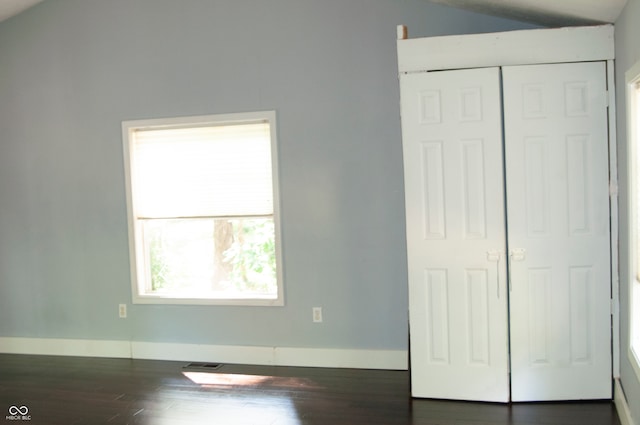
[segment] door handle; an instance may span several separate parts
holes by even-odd
[[[487,261],[496,262],[496,271],[497,285],[496,283],[497,291],[497,298],[500,298],[500,270],[499,263],[504,251],[500,250],[490,250],[486,252],[487,256]]]
[[[500,261],[501,255],[502,257],[503,251],[501,250],[490,250],[488,251],[487,252],[487,260],[490,261]]]
[[[510,250],[510,259],[513,261],[524,261],[526,257],[526,249],[522,248],[515,248]]]
[[[508,285],[510,293],[512,290],[512,274],[511,276],[512,268],[512,262],[517,261],[524,261],[526,258],[526,249],[522,248],[515,248],[510,250],[509,251],[508,274]]]

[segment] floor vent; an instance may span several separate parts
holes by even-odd
[[[183,366],[183,369],[197,369],[214,370],[219,369],[222,365],[223,364],[215,363],[201,363],[193,362]]]

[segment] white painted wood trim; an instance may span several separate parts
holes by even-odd
[[[225,346],[196,344],[141,342],[131,341],[132,351],[132,358],[139,359],[161,360],[174,361],[191,361],[225,363],[273,365],[273,347]]]
[[[612,297],[612,354],[613,378],[620,378],[620,329],[619,296],[619,211],[617,151],[616,114],[615,66],[613,60],[607,60],[607,86],[609,98],[608,100],[609,128],[609,169],[611,190],[610,203],[610,220],[611,232],[610,236],[611,244],[611,275]]]
[[[279,365],[348,368],[371,369],[402,370],[408,370],[408,356],[407,351],[401,350],[357,350],[305,348],[292,348],[284,347],[275,349],[275,364]]]
[[[131,347],[128,341],[90,340],[68,339],[32,338],[24,338],[2,337],[0,340],[0,353],[71,356],[94,357],[127,358],[131,358]]]
[[[437,70],[552,63],[576,62],[614,59],[614,25],[602,25],[586,27],[573,27],[554,29],[540,29],[481,34],[444,36],[397,40],[399,73],[404,73]]]
[[[620,383],[619,379],[616,379],[614,385],[614,402],[621,424],[622,425],[635,425],[632,416],[622,387]]]
[[[0,338],[0,353],[97,357],[126,358],[177,361],[191,361],[284,366],[318,367],[397,370],[408,370],[408,355],[406,350],[374,350],[248,346],[231,346],[133,341],[111,341],[37,338]]]
[[[624,348],[627,352],[628,359],[639,381],[640,379],[640,353],[636,353],[633,346],[634,332],[634,293],[639,273],[634,261],[629,261],[629,274],[630,278],[628,283],[629,287],[628,302],[628,319],[630,324],[627,337],[628,345]],[[640,60],[625,72],[625,83],[626,109],[627,140],[630,141],[635,139],[639,130],[633,123],[636,112],[636,106],[634,101],[635,84],[640,82]],[[638,164],[635,159],[638,153],[636,143],[627,143],[627,168],[628,178],[630,182],[627,186],[627,199],[632,200],[635,198],[635,190],[637,189],[635,183]],[[635,234],[629,240],[628,250],[630,258],[636,258],[637,252],[637,248],[634,242]],[[627,219],[627,223],[628,229],[632,232],[635,226],[635,214],[632,210]]]
[[[280,207],[280,183],[279,179],[277,115],[275,110],[193,116],[166,118],[157,118],[137,120],[129,120],[121,122],[127,216],[132,300],[134,304],[202,305],[247,306],[284,306],[284,284],[282,234]],[[144,285],[144,272],[139,267],[140,259],[144,256],[141,242],[141,234],[134,213],[133,183],[132,178],[135,173],[132,167],[133,134],[135,130],[148,129],[189,127],[193,126],[235,124],[257,122],[267,120],[270,127],[272,178],[273,202],[273,218],[275,229],[275,247],[277,284],[277,295],[276,299],[252,297],[242,298],[190,298],[174,297],[145,294]]]

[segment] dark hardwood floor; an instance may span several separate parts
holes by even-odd
[[[408,372],[394,371],[223,365],[216,369],[199,366],[184,368],[187,362],[174,362],[139,360],[17,355],[0,354],[0,424],[30,423],[34,425],[111,424],[189,425],[194,424],[239,425],[291,425],[295,424],[366,425],[498,425],[507,424],[530,425],[620,425],[613,403],[607,401],[579,403],[536,403],[507,405],[479,403],[410,399]],[[24,420],[17,420],[25,410],[29,408]]]

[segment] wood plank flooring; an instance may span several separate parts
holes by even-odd
[[[409,377],[407,371],[394,371],[225,365],[213,370],[198,367],[185,369],[186,362],[19,355],[0,354],[0,424],[64,425],[81,424],[93,425],[106,424],[192,425],[197,424],[236,425],[290,425],[307,424],[330,425],[554,425],[620,425],[612,402],[516,404],[512,405],[411,399],[409,392]],[[21,415],[10,415],[24,406],[29,410],[24,420],[9,420]]]

